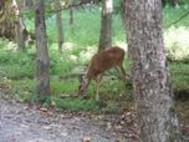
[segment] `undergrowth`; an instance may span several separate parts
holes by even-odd
[[[79,110],[92,111],[116,112],[118,108],[124,107],[125,102],[133,100],[132,91],[132,86],[123,84],[123,82],[119,80],[117,72],[113,70],[107,73],[102,82],[100,88],[100,102],[95,102],[95,86],[93,81],[88,89],[89,99],[86,100],[81,97],[77,96],[77,94],[79,83],[77,72],[83,69],[88,63],[91,56],[96,52],[98,44],[100,28],[100,10],[96,8],[90,10],[86,10],[78,9],[74,15],[74,25],[69,25],[69,15],[67,11],[63,11],[63,17],[65,40],[66,41],[63,53],[59,53],[56,41],[56,27],[54,21],[54,16],[47,18],[47,28],[49,43],[50,68],[51,88],[51,100],[57,108],[62,108],[77,111]],[[24,53],[17,50],[16,44],[5,39],[0,39],[0,88],[7,86],[9,89],[8,94],[12,94],[13,97],[22,102],[35,102],[36,98],[36,82],[35,75],[36,71],[35,52],[35,46],[29,48]],[[168,8],[164,8],[164,42],[165,40],[166,53],[170,61],[169,64],[171,75],[171,80],[175,91],[176,90],[189,90],[189,46],[189,22],[184,19],[175,25],[166,28],[166,25],[174,21],[186,11],[186,9],[181,7],[176,9]],[[126,48],[125,35],[124,29],[123,29],[120,16],[115,14],[113,17],[113,44],[115,44]],[[33,30],[34,26],[33,20],[28,19],[27,22],[28,29]],[[127,59],[125,59],[124,65],[128,73],[129,71],[129,63]]]

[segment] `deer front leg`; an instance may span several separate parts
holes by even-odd
[[[101,81],[103,77],[103,74],[99,74],[101,75],[98,75],[96,79],[95,78],[96,83],[95,87],[96,85],[96,89],[95,100],[98,101],[100,100],[99,93],[99,86],[101,85]]]
[[[130,81],[131,80],[131,76],[125,72],[125,70],[122,65],[117,66],[116,68],[120,74],[124,82],[125,81]]]
[[[119,78],[123,80],[123,81],[127,80],[125,78],[126,73],[123,67],[121,66],[116,66],[116,70],[118,71],[119,75],[118,79]]]
[[[126,74],[125,70],[122,65],[120,66],[118,66],[116,67],[120,74],[121,74],[124,88],[127,89],[126,86],[127,85],[131,85],[132,84],[131,81],[131,76],[128,74]]]

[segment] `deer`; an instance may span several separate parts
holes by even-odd
[[[87,89],[92,79],[96,81],[96,93],[95,98],[98,102],[99,98],[99,91],[98,89],[100,82],[102,79],[104,72],[113,68],[116,68],[121,74],[122,77],[125,82],[126,73],[123,67],[123,63],[125,54],[125,51],[121,48],[117,46],[113,46],[113,47],[102,50],[93,55],[89,64],[87,68],[86,74],[85,74],[83,79],[81,79],[78,91],[78,95],[80,95],[86,97],[87,95]]]

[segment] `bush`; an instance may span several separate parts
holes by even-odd
[[[164,35],[165,45],[168,58],[170,58],[172,60],[185,60],[189,59],[189,29],[184,27],[174,28],[176,27],[172,27],[166,31]]]

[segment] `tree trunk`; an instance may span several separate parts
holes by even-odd
[[[181,139],[178,128],[178,120],[175,113],[175,108],[173,100],[173,92],[170,86],[170,76],[167,65],[164,50],[163,38],[162,33],[162,21],[161,6],[162,8],[161,0],[146,1],[144,0],[124,0],[125,9],[127,9],[125,14],[127,19],[126,18],[128,33],[128,43],[132,60],[133,74],[133,85],[139,123],[141,135],[141,142],[181,142]]]
[[[70,7],[70,23],[69,21],[70,25],[73,25],[74,24],[74,20],[73,11],[74,11],[72,7]]]
[[[99,50],[103,50],[104,49],[112,46],[112,16],[113,8],[113,4],[112,0],[104,0],[102,1],[103,5],[102,9],[101,24],[100,40],[99,43]]]
[[[11,40],[14,40],[15,38],[15,18],[13,18],[17,15],[15,15],[15,11],[13,10],[12,9],[12,0],[1,0],[0,3],[0,28],[1,26],[0,31],[0,37],[5,37]]]
[[[61,53],[62,51],[64,40],[63,27],[62,18],[62,12],[61,8],[62,10],[61,4],[59,0],[57,0],[54,2],[55,8],[56,12],[57,10],[56,14],[56,18],[57,32],[58,47],[58,48]]]
[[[33,6],[33,0],[24,0],[25,9],[26,8],[31,9]]]
[[[166,4],[166,0],[162,0],[162,5],[164,8]]]
[[[15,9],[14,8],[16,16],[15,22],[16,20],[15,25],[15,33],[16,37],[15,35],[15,40],[19,47],[23,50],[24,50],[26,46],[25,42],[27,37],[27,33],[26,28],[24,21],[20,12],[21,6],[21,4],[15,0],[13,0],[13,5]]]
[[[171,3],[172,7],[175,7],[173,8],[178,7],[178,0],[171,0]]]
[[[26,27],[21,14],[20,13],[20,7],[21,7],[17,1],[15,0],[8,0],[6,1],[1,1],[0,4],[0,37],[5,37],[11,40],[15,40],[15,41],[18,45],[20,47],[23,49],[25,48],[25,40],[26,40],[28,35],[26,34],[28,33],[26,29]]]
[[[44,0],[36,0],[36,6],[35,11],[36,15],[35,19],[36,37],[37,58],[37,92],[39,96],[40,94],[40,99],[43,99],[40,101],[44,101],[45,97],[49,95],[50,93],[50,85],[49,68],[49,59],[47,45],[46,25],[45,22],[44,5]]]

